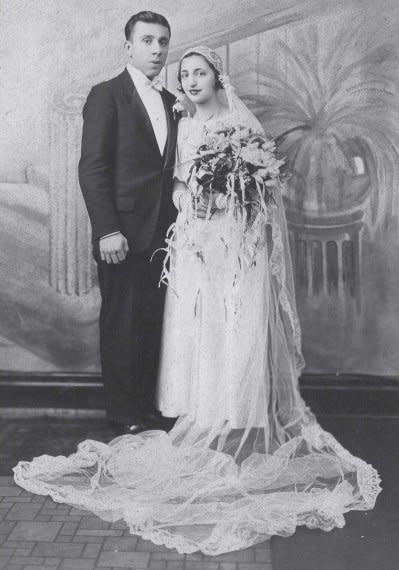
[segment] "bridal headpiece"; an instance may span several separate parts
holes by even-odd
[[[203,57],[215,68],[219,75],[223,75],[223,63],[222,59],[217,52],[213,50],[207,46],[196,46],[191,48],[190,48],[184,52],[180,59],[179,64],[181,64],[182,60],[189,55],[196,54],[200,55]]]
[[[201,46],[203,45],[190,48],[184,52],[179,61],[179,67],[183,59],[190,55],[198,54],[202,56],[206,60],[214,67],[218,74],[218,78],[224,89],[232,88],[228,75],[224,74],[223,60],[218,53],[207,46]]]

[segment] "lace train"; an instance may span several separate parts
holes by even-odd
[[[255,439],[262,448],[263,429],[253,429],[242,446],[242,433],[234,435],[228,426],[217,430],[196,429],[188,418],[180,418],[171,432],[150,431],[134,436],[122,436],[106,444],[91,439],[80,443],[77,452],[69,457],[44,455],[29,462],[21,461],[14,469],[16,483],[30,492],[51,496],[55,501],[90,510],[106,521],[124,520],[132,533],[186,554],[201,550],[204,554],[214,555],[251,546],[274,535],[289,536],[299,525],[326,530],[344,526],[344,512],[372,509],[380,489],[378,474],[373,467],[354,457],[317,424],[307,409],[300,430],[271,454],[255,453]],[[245,447],[252,450],[248,456]],[[239,440],[241,449],[236,449]]]

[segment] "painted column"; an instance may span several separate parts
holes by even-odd
[[[91,252],[91,233],[89,220],[78,182],[78,164],[80,153],[82,125],[81,111],[86,97],[80,94],[68,94],[57,98],[52,110],[50,122],[50,265],[49,278],[51,287],[61,294],[78,296],[88,293],[93,286],[93,262]]]

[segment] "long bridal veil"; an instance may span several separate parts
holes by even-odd
[[[246,370],[239,371],[240,382],[236,382],[235,354],[228,353],[231,363],[232,381],[231,389],[243,403],[240,417],[225,418],[221,415],[209,425],[189,416],[180,417],[171,432],[149,431],[136,436],[124,435],[107,444],[89,439],[80,443],[76,453],[68,457],[40,456],[30,462],[22,461],[15,467],[15,481],[28,491],[51,496],[55,501],[90,510],[106,521],[125,520],[132,533],[186,553],[198,551],[213,555],[250,546],[273,535],[287,536],[293,533],[298,525],[329,530],[344,525],[344,513],[350,510],[365,510],[373,508],[379,489],[379,477],[373,468],[344,449],[333,436],[322,429],[300,397],[297,378],[302,366],[299,331],[294,301],[291,266],[288,261],[286,228],[281,204],[276,209],[272,227],[274,235],[272,243],[268,300],[250,311],[252,336],[240,342],[252,344]]]
[[[213,397],[208,398],[209,415],[181,414],[171,432],[149,431],[135,436],[123,435],[106,444],[92,439],[80,443],[76,453],[68,457],[43,455],[30,461],[21,461],[14,469],[15,481],[28,491],[50,496],[56,501],[89,510],[108,522],[124,519],[132,533],[187,554],[199,550],[209,555],[245,548],[275,535],[288,536],[300,525],[327,530],[344,526],[344,515],[347,511],[372,509],[380,489],[378,475],[375,469],[343,448],[330,433],[323,430],[300,396],[298,378],[304,366],[286,224],[281,196],[278,192],[264,228],[265,236],[264,245],[258,249],[256,261],[240,281],[245,293],[232,286],[222,291],[226,309],[226,344],[215,348],[225,363]],[[257,120],[250,113],[240,106],[239,121]],[[192,313],[193,328],[197,326],[202,313],[197,307]],[[195,385],[198,367],[193,366],[188,381]],[[241,403],[239,409],[229,406],[232,401]],[[239,307],[235,301],[238,294],[240,298]]]

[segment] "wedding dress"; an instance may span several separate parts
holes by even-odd
[[[171,432],[153,431],[119,437],[107,444],[89,439],[80,443],[76,453],[68,457],[42,455],[29,462],[21,460],[14,469],[16,483],[31,492],[50,496],[56,501],[89,510],[108,522],[124,519],[132,533],[187,554],[198,550],[211,555],[249,547],[274,535],[289,536],[299,525],[326,530],[345,526],[344,514],[350,510],[371,510],[380,491],[379,477],[375,469],[343,448],[332,435],[321,428],[299,393],[298,378],[304,366],[284,211],[280,193],[276,191],[275,202],[269,208],[267,221],[260,230],[263,240],[258,241],[250,265],[238,261],[236,246],[240,240],[242,227],[228,220],[221,210],[208,220],[195,219],[186,208],[179,214],[170,242],[170,260],[158,400],[163,415],[180,416]],[[177,178],[185,180],[203,132],[204,124],[189,116],[179,124]],[[244,121],[235,108],[227,118],[232,121]],[[212,129],[212,120],[205,126]]]
[[[283,252],[281,219],[273,223],[275,248],[268,246],[266,235],[267,227],[261,229],[263,244],[258,246],[250,268],[237,269],[242,226],[240,220],[231,220],[223,210],[216,210],[210,219],[196,218],[189,202],[178,215],[175,227],[168,279],[169,285],[166,300],[158,397],[158,407],[165,416],[174,417],[185,415],[199,426],[208,426],[227,421],[232,429],[262,425],[267,414],[268,390],[268,358],[271,354],[270,343],[279,343],[279,334],[290,346],[279,346],[279,375],[296,375],[302,369],[303,361],[300,349],[300,333],[296,315],[293,296],[286,286],[278,293],[285,304],[286,314],[292,325],[292,335],[287,336],[277,325],[273,295],[277,294],[271,285],[272,276],[285,268],[279,257]],[[235,125],[239,120],[234,113],[225,113],[221,116],[204,122],[190,117],[181,119],[179,126],[175,178],[184,182],[189,178],[192,162],[202,141],[204,129],[212,132],[226,125]],[[300,410],[303,406],[297,389],[279,401],[279,414],[284,414],[284,405]],[[270,220],[280,214],[278,210],[270,210]],[[284,390],[284,381],[278,384]]]

